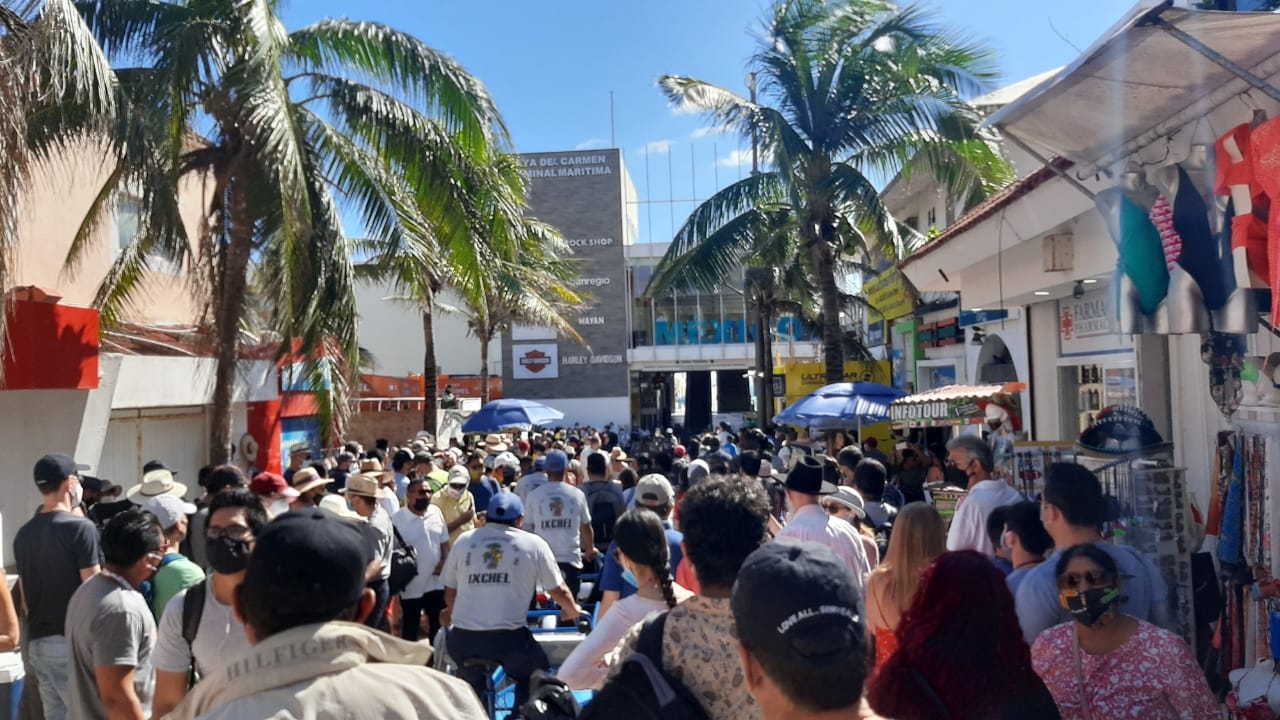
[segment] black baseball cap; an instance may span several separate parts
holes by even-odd
[[[61,484],[68,476],[77,475],[80,471],[90,469],[87,465],[77,464],[69,455],[58,453],[44,455],[38,460],[33,469],[33,477],[37,486],[47,487]]]
[[[830,548],[816,543],[781,538],[765,544],[750,554],[741,566],[733,589],[731,604],[739,637],[745,644],[762,654],[790,664],[817,666],[845,662],[864,657],[867,651],[866,633],[859,602],[859,593],[852,572]]]
[[[293,614],[310,617],[330,611],[336,614],[356,604],[366,585],[365,572],[373,558],[370,548],[359,527],[322,508],[308,508],[283,514],[267,525],[258,536],[248,564],[240,592],[263,599],[277,609],[277,614],[286,617]]]

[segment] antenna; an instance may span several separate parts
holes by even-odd
[[[610,102],[609,106],[610,112],[610,139],[611,147],[617,148],[616,137],[615,117],[614,98],[614,91],[610,90],[609,94]]]

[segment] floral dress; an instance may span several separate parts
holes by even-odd
[[[1042,632],[1032,646],[1033,667],[1045,683],[1059,708],[1063,720],[1084,720],[1081,697],[1087,698],[1089,717],[1093,720],[1131,719],[1136,720],[1217,720],[1223,717],[1223,706],[1216,701],[1186,644],[1175,634],[1139,620],[1139,628],[1129,640],[1112,652],[1101,655],[1079,652],[1083,681],[1083,689],[1073,659],[1074,621],[1058,625]]]

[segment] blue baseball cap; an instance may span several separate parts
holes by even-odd
[[[487,516],[488,521],[495,521],[507,524],[513,523],[523,515],[523,505],[519,496],[514,493],[505,491],[494,494],[491,498],[488,505]]]
[[[568,461],[568,457],[562,450],[551,450],[546,456],[544,465],[547,472],[556,473],[562,473],[567,469]]]

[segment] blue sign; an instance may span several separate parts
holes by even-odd
[[[1001,320],[1008,318],[1009,314],[1007,309],[985,309],[979,310],[962,311],[959,315],[959,327],[964,328],[979,325]]]
[[[885,344],[885,321],[878,321],[880,322],[869,323],[867,330],[867,347],[877,347]]]
[[[756,340],[756,324],[741,318],[679,321],[673,324],[661,318],[655,322],[655,345],[708,345],[752,343]],[[781,341],[790,340],[803,341],[812,336],[807,332],[803,322],[791,316],[779,318],[775,330],[775,338]]]

